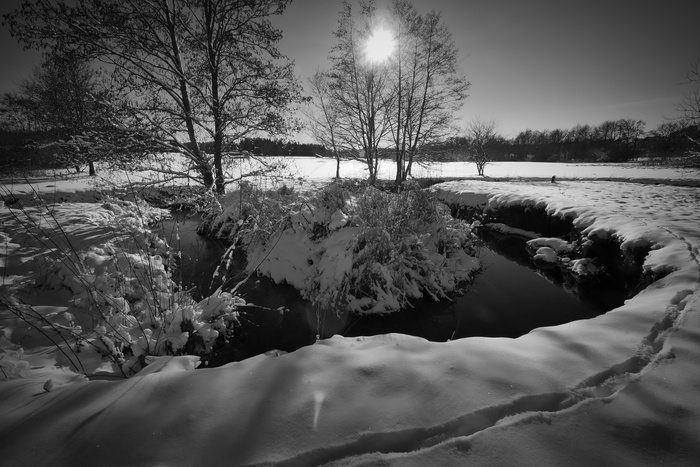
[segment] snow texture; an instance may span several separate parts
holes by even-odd
[[[551,216],[567,216],[590,237],[614,237],[625,250],[643,244],[652,248],[643,265],[647,270],[669,272],[620,307],[596,318],[535,330],[517,339],[475,337],[440,343],[397,334],[355,338],[334,337],[283,356],[260,355],[238,363],[192,371],[193,361],[173,358],[129,379],[112,381],[87,378],[66,368],[46,343],[18,338],[12,321],[2,320],[0,365],[11,377],[0,376],[0,460],[8,466],[61,465],[442,465],[574,465],[698,465],[700,429],[700,267],[699,188],[596,180],[561,181],[556,184],[534,180],[504,181],[469,180],[444,183],[434,188],[445,201],[487,207],[515,204],[542,206]],[[2,258],[6,284],[24,281],[40,269],[41,249],[14,227],[8,208],[0,208],[3,231]],[[85,208],[75,203],[82,196],[73,188],[70,202],[58,207],[81,221],[71,224],[70,236],[84,242],[93,234]],[[596,174],[654,180],[689,176],[626,166],[595,166]],[[70,294],[56,292],[36,299],[44,313],[62,317]],[[538,165],[543,180],[560,171],[576,173],[581,166]],[[508,166],[520,174],[535,169],[532,165]],[[322,176],[315,161],[306,173]],[[289,247],[304,249],[289,238]]]

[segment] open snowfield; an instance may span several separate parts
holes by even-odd
[[[0,464],[9,466],[100,465],[271,465],[275,466],[358,465],[446,466],[479,465],[585,466],[698,465],[700,446],[700,174],[683,170],[622,165],[495,163],[485,168],[490,180],[449,181],[434,188],[445,201],[467,205],[527,204],[543,206],[552,216],[568,216],[591,237],[615,236],[624,247],[651,246],[644,268],[668,273],[622,306],[596,318],[533,331],[517,339],[475,337],[440,343],[398,334],[359,338],[334,337],[285,355],[262,355],[216,368],[194,369],[191,357],[162,358],[128,379],[94,377],[99,361],[86,377],[66,367],[66,358],[0,308]],[[32,210],[48,230],[54,228],[42,210],[53,210],[73,248],[82,252],[122,234],[108,228],[115,212],[106,210],[91,180],[73,177],[31,181],[49,205],[32,204],[32,187],[4,180],[0,189],[6,201],[9,192]],[[67,311],[74,312],[71,289],[19,288],[24,282],[32,286],[45,268],[46,245],[28,236],[12,215],[13,205],[0,207],[0,291],[6,298],[21,297],[58,325]],[[414,171],[416,176],[476,178],[473,164],[448,163]],[[296,160],[297,176],[320,180],[334,175],[335,161]],[[343,163],[341,177],[363,176],[360,165]],[[387,162],[383,169],[391,178],[392,168]]]
[[[697,171],[655,166],[643,166],[636,164],[595,164],[577,163],[573,164],[534,162],[523,163],[517,162],[492,162],[485,167],[485,176],[501,179],[550,179],[555,175],[557,179],[584,180],[598,179],[610,181],[631,179],[652,182],[700,184]],[[430,177],[437,178],[478,178],[475,164],[466,162],[446,162],[444,163],[434,163],[427,166],[414,166],[412,172],[415,177],[422,178]],[[298,159],[294,165],[299,173],[311,178],[324,178],[335,174],[335,161],[326,159]],[[366,168],[358,161],[342,161],[340,171],[341,177],[353,177],[366,178]],[[395,166],[391,160],[382,160],[379,167],[379,177],[391,180],[395,178]]]

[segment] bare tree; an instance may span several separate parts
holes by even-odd
[[[392,84],[395,101],[389,121],[395,152],[397,185],[407,179],[416,156],[421,147],[445,138],[450,133],[454,132],[452,125],[454,112],[461,108],[469,86],[466,78],[458,74],[458,53],[451,34],[442,20],[440,14],[434,10],[424,15],[420,14],[408,0],[394,0],[391,10],[395,21],[397,50],[392,61],[394,76]]]
[[[641,120],[627,119],[619,119],[617,120],[607,120],[594,129],[594,134],[596,139],[601,146],[602,158],[610,160],[622,161],[630,159],[637,156],[639,151],[639,142],[644,134],[645,122]]]
[[[442,21],[440,14],[434,11],[424,14],[419,13],[408,0],[394,0],[388,17],[378,15],[373,0],[362,0],[358,2],[359,11],[354,11],[350,2],[345,0],[339,15],[338,29],[334,32],[338,43],[331,49],[332,105],[338,115],[338,137],[350,147],[359,149],[368,168],[371,183],[376,178],[380,145],[392,144],[396,166],[396,183],[405,181],[423,147],[430,145],[454,132],[452,124],[454,112],[462,106],[469,84],[458,72],[458,55],[451,34]],[[380,27],[391,28],[396,50],[384,63],[377,63],[366,58],[362,52],[369,39]]]
[[[337,41],[331,51],[330,60],[332,65],[330,71],[332,103],[338,113],[338,135],[345,145],[361,154],[359,158],[366,164],[369,174],[368,180],[372,185],[376,180],[378,173],[380,143],[388,133],[387,117],[392,101],[391,91],[387,76],[380,67],[363,56],[362,45],[371,33],[375,9],[373,0],[359,2],[359,12],[353,11],[352,5],[348,0],[344,0],[339,16],[338,27],[334,33]]]
[[[175,152],[185,155],[189,163],[187,169],[166,171],[171,178],[189,177],[221,193],[232,179],[224,171],[225,144],[256,132],[283,133],[289,129],[289,121],[285,116],[286,107],[299,99],[299,89],[292,72],[292,64],[276,49],[282,33],[273,27],[268,18],[282,13],[290,0],[24,0],[20,9],[4,16],[4,23],[9,25],[11,34],[29,46],[41,49],[54,47],[83,54],[85,58],[100,60],[112,73],[112,83],[124,98],[134,125],[149,129],[160,142],[162,152]],[[212,142],[212,154],[207,154],[200,147],[202,142]]]
[[[687,73],[686,76],[687,83],[693,86],[689,93],[685,95],[681,101],[677,104],[677,109],[681,114],[680,120],[683,125],[688,126],[693,125],[700,128],[700,58],[698,58]]]
[[[81,164],[88,164],[90,175],[97,175],[94,164],[101,156],[92,153],[84,146],[77,143],[79,134],[88,131],[94,131],[102,126],[109,113],[108,108],[103,101],[108,92],[99,85],[95,71],[86,62],[71,54],[65,55],[52,54],[46,57],[40,67],[36,67],[29,76],[22,80],[17,93],[5,96],[3,100],[5,113],[13,115],[21,130],[27,131],[34,130],[49,132],[65,156],[65,162],[75,166],[79,172]]]
[[[686,75],[687,83],[694,87],[687,93],[677,107],[681,114],[680,123],[690,129],[693,136],[688,136],[693,148],[688,151],[688,157],[682,164],[696,169],[700,168],[700,128],[700,59],[699,57]]]
[[[311,93],[311,100],[314,110],[306,112],[308,118],[310,122],[310,129],[315,139],[326,148],[329,148],[332,152],[336,161],[336,179],[340,178],[341,149],[339,136],[340,116],[338,110],[333,104],[332,99],[330,78],[328,74],[318,70],[314,74],[308,81]]]
[[[492,159],[492,152],[493,144],[498,140],[498,134],[495,121],[485,121],[477,118],[473,120],[467,125],[466,132],[468,143],[468,158],[476,164],[477,170],[479,176],[484,176],[484,170],[486,166]]]
[[[675,153],[680,145],[680,136],[683,125],[676,121],[664,121],[649,133],[653,137],[652,142],[655,155],[659,155],[664,160]]]
[[[18,92],[4,93],[0,98],[0,119],[2,119],[2,125],[5,129],[13,131],[30,132],[38,129],[36,114],[37,110],[35,106],[36,102],[26,98],[24,95]]]

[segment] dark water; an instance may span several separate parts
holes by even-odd
[[[179,251],[181,255],[181,266],[174,271],[173,280],[187,290],[192,290],[192,295],[196,300],[200,300],[207,296],[222,283],[212,278],[226,249],[224,242],[199,236],[196,231],[199,223],[199,218],[190,214],[175,211],[172,218],[161,223],[156,230],[169,244],[173,249]]]
[[[332,311],[317,311],[291,286],[274,284],[270,279],[253,277],[240,287],[238,293],[248,302],[256,305],[243,308],[240,329],[236,329],[233,341],[212,360],[210,364],[239,360],[274,349],[292,351],[314,342],[317,336],[325,338],[340,334],[348,337],[389,333],[403,333],[438,341],[473,336],[504,337],[518,337],[538,327],[555,325],[593,317],[621,305],[626,297],[623,289],[607,284],[577,284],[562,276],[558,270],[538,270],[525,249],[525,240],[512,237],[485,237],[478,255],[484,267],[463,295],[450,302],[426,299],[416,302],[413,308],[382,316],[343,314],[339,316]],[[182,254],[182,266],[179,271],[184,285],[198,287],[199,295],[206,295],[212,285],[211,276],[225,248],[221,243],[200,237],[195,233],[197,221],[193,219],[179,219],[178,224]],[[236,267],[243,267],[240,260]]]

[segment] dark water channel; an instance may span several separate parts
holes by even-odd
[[[350,337],[394,332],[419,336],[436,342],[472,336],[503,337],[518,337],[538,327],[556,325],[596,316],[622,304],[627,295],[623,288],[603,283],[578,284],[568,281],[557,269],[543,270],[536,268],[525,247],[525,240],[517,237],[484,235],[478,254],[483,268],[463,295],[448,301],[436,302],[430,299],[419,300],[413,308],[382,316],[343,314],[339,316],[332,311],[318,312],[291,286],[276,284],[264,277],[252,277],[237,291],[247,302],[255,305],[244,307],[240,324],[230,345],[209,362],[213,365],[239,360],[271,350],[292,351],[314,342],[317,335],[322,339],[338,334]],[[181,268],[175,275],[187,287],[196,287],[195,298],[206,296],[211,289],[213,273],[226,247],[219,242],[196,235],[197,219],[180,219],[164,223],[165,236],[177,223],[180,239],[179,246],[182,256]],[[240,259],[234,267],[241,269],[244,265]]]

